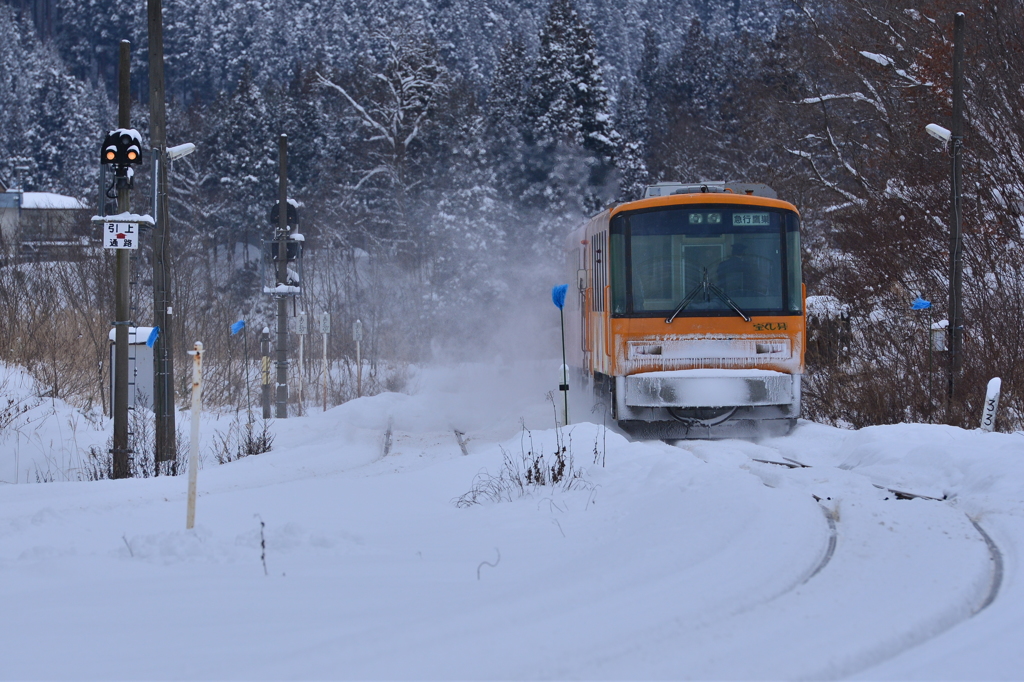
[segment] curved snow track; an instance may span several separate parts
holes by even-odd
[[[651,651],[668,652],[649,671],[653,677],[713,679],[786,678],[819,679],[845,677],[870,668],[940,634],[986,609],[997,597],[1003,580],[1003,554],[980,523],[939,500],[905,498],[877,488],[860,475],[832,467],[781,469],[772,465],[792,466],[779,456],[751,464],[750,470],[771,488],[802,487],[819,499],[830,528],[827,546],[819,562],[800,583],[763,601],[699,624],[681,623],[670,632],[664,630],[649,644]],[[593,671],[600,677],[629,676],[628,657],[610,656],[599,662]],[[700,456],[710,455],[715,446],[705,446]]]

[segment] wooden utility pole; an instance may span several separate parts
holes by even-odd
[[[950,341],[948,383],[948,421],[952,420],[952,405],[957,377],[962,367],[963,313],[962,300],[962,267],[963,251],[961,197],[962,167],[963,115],[964,103],[963,82],[964,33],[965,14],[957,13],[954,20],[953,93],[953,112],[951,136],[951,154],[952,158],[951,187],[950,290],[949,314],[950,318]]]
[[[282,134],[279,139],[279,215],[277,232],[278,254],[276,284],[280,286],[288,284],[288,231],[287,162],[287,136]],[[287,296],[280,291],[277,295],[278,308],[277,317],[277,356],[276,417],[280,419],[287,418],[288,387],[287,324]]]
[[[128,439],[129,356],[130,296],[129,286],[130,278],[130,253],[129,249],[117,248],[115,255],[115,336],[113,436],[112,463],[112,478],[127,478],[130,473],[130,451]],[[130,42],[124,39],[120,44],[119,79],[119,105],[118,128],[130,129]],[[127,171],[122,179],[119,171],[116,183],[118,210],[120,214],[130,212],[129,185]]]
[[[154,164],[153,181],[156,185],[154,213],[156,224],[153,230],[153,297],[154,325],[160,329],[154,348],[154,379],[155,449],[156,470],[159,474],[160,463],[176,460],[176,446],[172,318],[169,213],[167,199],[166,136],[166,119],[162,30],[162,0],[147,0],[148,14],[149,64],[150,140]]]

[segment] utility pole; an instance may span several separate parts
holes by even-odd
[[[116,251],[115,278],[115,335],[113,439],[112,462],[113,466],[112,477],[116,479],[129,477],[128,406],[130,299],[129,283],[130,279],[130,250],[119,247]],[[123,39],[120,44],[119,79],[119,104],[118,127],[125,130],[130,129],[130,42]],[[129,177],[126,169],[117,171],[117,210],[122,214],[130,212]]]
[[[277,233],[278,249],[277,273],[276,282],[278,286],[288,285],[288,231],[287,162],[287,136],[282,134],[279,139],[279,213]],[[288,387],[287,324],[287,297],[280,291],[277,295],[278,308],[277,317],[277,356],[276,417],[280,419],[287,418]]]
[[[962,267],[963,251],[961,198],[962,166],[963,118],[964,101],[963,86],[964,29],[965,15],[959,11],[954,18],[953,95],[953,110],[951,140],[952,169],[951,174],[951,227],[950,250],[950,300],[949,304],[950,326],[950,342],[947,405],[947,420],[952,422],[952,405],[957,377],[962,368],[963,312],[962,301]]]
[[[176,460],[176,443],[172,323],[169,213],[167,200],[166,135],[166,120],[162,26],[162,0],[147,0],[148,17],[149,61],[150,142],[153,155],[156,205],[152,207],[156,223],[153,233],[153,299],[154,325],[160,329],[154,348],[154,361],[155,469],[159,475],[160,463]]]

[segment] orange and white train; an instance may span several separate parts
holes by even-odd
[[[566,251],[571,286],[565,303],[567,360],[577,388],[592,392],[624,430],[640,436],[659,438],[723,438],[786,434],[799,418],[806,331],[801,263],[800,217],[797,209],[764,184],[720,182],[695,184],[663,183],[648,187],[642,200],[616,205],[595,216],[567,238]]]

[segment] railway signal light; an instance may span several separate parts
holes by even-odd
[[[107,134],[101,149],[101,164],[112,165],[116,168],[124,168],[141,163],[141,138],[136,130],[118,129]]]

